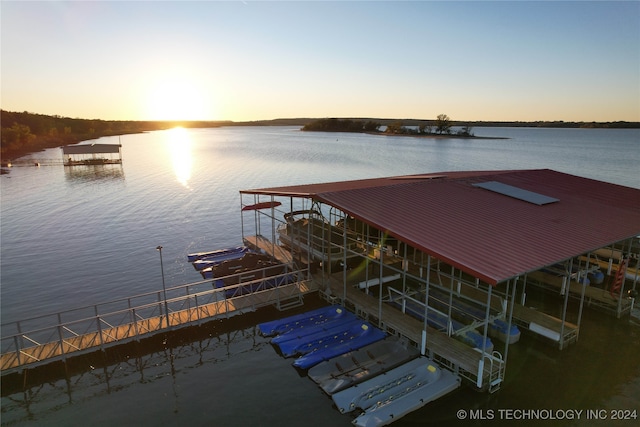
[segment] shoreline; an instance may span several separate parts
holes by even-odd
[[[467,139],[474,140],[472,139],[487,140],[503,140],[512,139],[509,137],[494,137],[486,136],[464,135],[448,134],[444,135],[440,134],[420,134],[398,133],[372,132],[346,132],[349,133],[362,133],[370,135],[385,136],[415,137],[421,138],[436,139]],[[325,132],[328,133],[333,133],[331,132]]]

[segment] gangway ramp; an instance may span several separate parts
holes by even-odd
[[[166,316],[163,310],[164,301],[129,308],[96,316],[92,318],[60,323],[32,331],[25,331],[9,336],[2,336],[3,352],[0,356],[0,370],[3,374],[7,371],[42,364],[92,351],[149,337],[155,334],[247,310],[280,303],[317,290],[313,282],[304,280],[285,284],[270,288],[262,288],[254,292],[231,298],[222,297],[228,289],[247,285],[247,283],[169,299],[166,306],[180,305],[188,308],[172,311]],[[155,315],[141,318],[139,314],[154,308]],[[89,330],[84,329],[81,333],[73,331],[88,323],[92,325]],[[114,317],[124,319],[117,326],[110,320]],[[37,336],[48,336],[47,342],[38,342]],[[215,301],[204,303],[198,301],[211,300],[212,295],[218,295]]]

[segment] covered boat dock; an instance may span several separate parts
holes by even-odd
[[[329,301],[340,303],[390,333],[408,338],[416,347],[481,390],[496,391],[503,380],[509,346],[516,341],[515,325],[562,348],[577,341],[585,305],[594,305],[621,317],[629,314],[639,277],[629,278],[626,269],[635,271],[640,227],[640,190],[543,169],[533,170],[449,172],[245,190],[241,191],[243,237],[246,243],[260,240],[262,247],[291,253],[294,262],[309,269],[312,278]],[[527,289],[535,284],[557,293],[560,311],[548,313],[527,306]],[[602,249],[621,254],[621,259],[612,259],[600,285],[586,281],[599,269],[592,255]],[[549,271],[560,279],[550,280]],[[578,301],[569,305],[570,296]],[[256,235],[247,234],[249,227]]]
[[[91,165],[118,164],[122,164],[121,144],[95,144],[90,144],[70,145],[62,147],[63,159],[64,166]]]

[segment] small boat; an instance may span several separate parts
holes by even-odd
[[[346,339],[351,339],[369,328],[367,323],[356,318],[345,322],[330,325],[330,328],[316,327],[317,331],[313,333],[306,333],[301,336],[294,334],[286,334],[282,340],[276,340],[280,337],[273,338],[271,342],[277,345],[284,357],[290,357],[296,355],[302,355],[327,346],[331,345],[336,342],[340,342]]]
[[[276,320],[262,323],[258,325],[260,333],[264,336],[273,336],[288,330],[294,327],[300,322],[304,323],[317,321],[327,317],[331,317],[335,314],[339,314],[346,309],[337,305],[330,306],[322,307],[318,309]]]
[[[420,355],[417,350],[404,344],[395,336],[391,336],[382,340],[323,362],[311,368],[307,375],[322,388],[327,394],[331,395],[344,389],[373,377],[383,372],[394,368]]]
[[[358,409],[365,410],[389,399],[393,400],[411,390],[416,390],[436,383],[442,376],[443,370],[436,365],[432,360],[426,357],[419,357],[404,364],[332,395],[333,400],[342,414]]]
[[[208,267],[202,269],[200,272],[204,279],[212,279],[232,275],[244,271],[248,271],[272,265],[281,264],[272,260],[270,256],[258,253],[248,251],[243,253],[241,257],[233,257],[220,262]]]
[[[351,321],[357,321],[358,317],[354,314],[340,307],[319,318],[318,317],[306,320],[296,322],[295,324],[290,324],[283,326],[287,329],[282,329],[277,336],[273,338],[271,342],[275,344],[293,339],[294,336],[299,338],[323,331],[334,327],[343,325]]]
[[[241,246],[237,247],[215,250],[213,251],[203,252],[194,253],[186,255],[189,262],[193,262],[197,260],[209,257],[214,257],[218,255],[229,253],[241,252],[245,252],[249,250],[249,248],[245,246]]]
[[[381,340],[386,337],[386,333],[381,330],[366,323],[361,323],[358,328],[353,327],[351,331],[353,334],[347,337],[343,336],[340,340],[334,340],[330,343],[321,342],[316,345],[313,350],[296,359],[293,363],[293,366],[302,369],[308,369],[322,362],[343,354],[359,349],[365,346]]]
[[[238,252],[233,252],[218,254],[214,256],[209,256],[195,260],[192,264],[197,271],[200,271],[206,268],[212,267],[217,265],[225,261],[229,260],[233,260],[242,258],[249,251],[240,251]]]
[[[400,371],[400,376],[395,375],[395,381],[386,381],[390,388],[376,386],[376,383],[386,380],[385,376],[393,371],[372,378],[368,393],[356,400],[355,404],[363,406],[369,405],[352,423],[359,427],[377,427],[387,425],[439,398],[459,388],[461,381],[460,377],[446,370],[439,368],[427,358],[422,357],[410,362],[418,365],[411,371],[404,374]],[[416,362],[422,362],[421,366]]]
[[[323,263],[336,264],[359,257],[363,250],[359,246],[356,235],[352,232],[332,225],[318,210],[305,210],[293,211],[284,215],[285,223],[277,229],[280,243],[287,248],[307,254],[314,259]]]

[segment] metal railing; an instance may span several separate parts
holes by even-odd
[[[219,278],[167,288],[167,300],[162,299],[163,291],[154,291],[111,301],[9,323],[1,325],[1,342],[0,371],[4,372],[28,365],[66,358],[70,354],[76,355],[80,352],[102,349],[109,345],[136,340],[163,331],[222,316],[227,316],[243,310],[251,310],[279,302],[308,291],[305,285],[308,275],[308,270],[293,270],[278,275],[268,276],[265,269],[257,269],[255,280],[238,283],[241,273]],[[236,285],[217,287],[226,279],[235,280]]]

